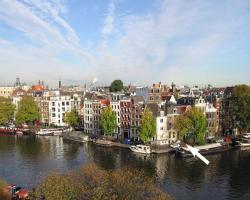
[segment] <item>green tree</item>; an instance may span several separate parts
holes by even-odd
[[[203,112],[196,108],[192,108],[192,109],[188,111],[183,115],[177,116],[174,122],[174,127],[183,138],[184,136],[184,140],[188,139],[186,138],[190,138],[193,140],[193,144],[198,143],[203,143],[205,138],[205,134],[207,129],[207,121],[205,116],[203,113]]]
[[[11,119],[13,119],[14,115],[15,106],[12,103],[10,99],[4,97],[0,97],[0,124],[4,125]]]
[[[69,125],[73,127],[77,126],[78,124],[79,126],[80,119],[78,114],[76,110],[77,109],[72,109],[71,111],[65,114],[65,122]]]
[[[231,117],[233,120],[233,124],[234,128],[238,128],[240,132],[250,130],[250,87],[246,85],[237,85],[239,86],[235,86],[232,93],[232,100],[230,106],[230,113]]]
[[[156,135],[156,120],[152,112],[148,109],[144,109],[146,110],[142,113],[141,124],[139,128],[139,136],[142,141],[146,142],[148,141]]]
[[[123,90],[123,82],[120,80],[115,80],[111,83],[110,87],[110,91],[113,92],[118,92],[122,90]]]
[[[116,115],[114,111],[113,111],[111,106],[110,105],[101,110],[100,121],[100,123],[104,131],[104,133],[107,137],[108,136],[112,135],[117,126],[116,119]]]
[[[35,122],[39,120],[41,116],[39,110],[37,103],[35,102],[33,97],[29,96],[26,96],[22,98],[22,99],[19,103],[17,112],[15,118],[17,124],[19,125],[23,123],[27,123],[29,125],[34,125]]]

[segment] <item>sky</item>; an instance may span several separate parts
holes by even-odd
[[[17,76],[27,83],[34,83],[40,80],[51,86],[55,86],[60,78],[64,84],[89,84],[95,77],[100,85],[108,84],[115,79],[121,79],[127,84],[145,85],[160,81],[169,84],[173,81],[178,84],[199,85],[211,84],[217,86],[229,86],[243,83],[250,84],[250,0],[123,0],[0,0],[0,84],[13,84]]]

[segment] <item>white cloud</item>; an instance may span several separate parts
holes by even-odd
[[[114,23],[115,11],[115,0],[111,0],[109,5],[107,15],[104,21],[104,24],[102,28],[102,33],[103,35],[107,35],[111,34],[111,33],[113,30]]]
[[[1,57],[0,62],[9,67],[5,73],[13,76],[13,71],[20,73],[28,79],[44,79],[40,75],[48,79],[55,80],[60,76],[74,80],[86,80],[91,81],[95,76],[99,79],[98,83],[109,83],[115,78],[120,78],[128,82],[143,83],[150,83],[154,81],[169,81],[175,80],[180,82],[193,80],[202,81],[203,76],[195,75],[195,71],[201,73],[203,64],[210,61],[210,57],[215,55],[217,51],[221,51],[222,47],[234,37],[241,37],[235,34],[236,29],[240,34],[243,26],[245,34],[250,31],[247,27],[250,17],[240,10],[247,5],[233,0],[228,3],[214,3],[217,1],[188,1],[184,0],[170,1],[161,0],[158,9],[151,10],[143,14],[138,14],[129,12],[116,14],[119,1],[110,1],[100,34],[100,40],[92,41],[91,49],[85,48],[81,45],[84,39],[79,36],[66,20],[65,15],[70,11],[61,0],[31,0],[15,1],[1,0],[0,5],[0,20],[22,33],[36,45],[22,45],[13,46],[14,41],[0,40],[0,49]],[[76,64],[71,64],[58,59],[57,55],[63,52],[71,54],[82,62]],[[25,66],[21,70],[20,66]]]

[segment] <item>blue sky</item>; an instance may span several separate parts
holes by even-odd
[[[96,77],[100,85],[108,84],[114,79],[122,79],[126,83],[143,85],[158,81],[169,83],[173,81],[178,84],[203,85],[210,83],[217,86],[233,85],[243,83],[250,84],[250,0],[244,0],[119,0],[0,0],[0,7],[0,84],[11,84],[17,75],[24,81],[33,83],[40,79],[52,86],[56,84],[60,76],[65,84],[79,84],[88,83]]]

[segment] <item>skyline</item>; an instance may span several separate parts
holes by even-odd
[[[101,84],[108,84],[115,79],[122,79],[126,84],[131,83],[142,85],[160,81],[170,83],[173,81],[180,84],[199,85],[209,84],[223,86],[243,83],[250,84],[248,76],[250,72],[249,44],[250,26],[250,1],[238,0],[218,1],[212,0],[208,2],[195,0],[190,1],[180,0],[175,1],[169,0],[151,0],[147,1],[139,0],[135,2],[130,0],[99,0],[95,1],[87,0],[82,1],[78,0],[73,1],[61,0],[25,0],[15,1],[1,0],[0,5],[0,63],[1,67],[0,84],[8,83],[15,80],[16,76],[20,76],[22,80],[33,82],[43,80],[50,85],[55,86],[60,78],[67,84],[81,84],[85,82],[91,82],[96,76]]]

